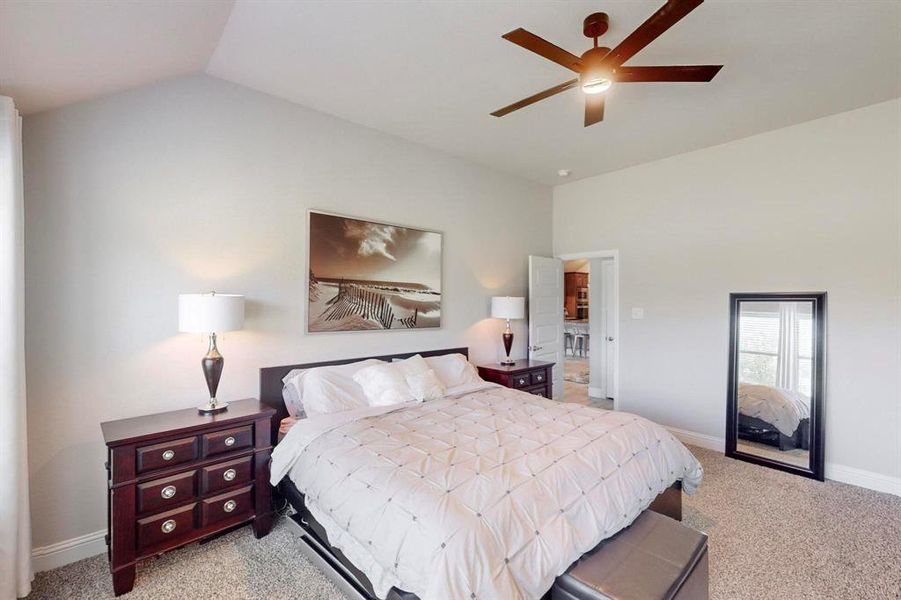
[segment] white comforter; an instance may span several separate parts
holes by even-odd
[[[741,414],[759,419],[774,426],[780,433],[789,437],[794,434],[802,420],[810,417],[809,399],[804,395],[800,393],[764,385],[748,384],[740,384],[738,394],[738,409]]]
[[[392,586],[418,595],[422,600],[539,598],[578,557],[632,522],[658,494],[680,478],[687,493],[692,494],[702,479],[702,467],[689,450],[661,426],[634,415],[557,402],[491,384],[478,391],[433,401],[350,411],[302,421],[293,427],[273,453],[272,484],[288,474],[305,497],[307,507],[328,533],[329,540],[368,576],[378,597],[385,597]]]

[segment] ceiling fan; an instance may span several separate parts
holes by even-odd
[[[545,90],[491,113],[494,117],[499,117],[579,85],[585,94],[585,128],[603,120],[605,99],[604,93],[615,83],[648,82],[710,82],[723,65],[661,66],[623,66],[624,63],[701,4],[704,0],[669,0],[662,7],[613,49],[598,46],[598,38],[608,30],[609,16],[602,12],[590,14],[584,21],[583,32],[586,37],[593,39],[593,47],[578,57],[524,29],[519,28],[501,36],[507,40],[575,72],[579,77]]]

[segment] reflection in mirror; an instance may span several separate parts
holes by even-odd
[[[812,344],[812,302],[747,302],[741,304],[739,328],[738,450],[792,463],[805,468],[809,466],[809,444]]]
[[[822,362],[818,354],[818,320],[821,316],[823,295],[767,295],[733,294],[732,350],[730,380],[730,425],[732,429],[727,449],[735,453],[758,458],[762,464],[779,463],[821,477],[821,446],[811,446],[822,443],[812,429],[812,415],[816,410],[814,394],[820,391],[822,378],[816,373]]]

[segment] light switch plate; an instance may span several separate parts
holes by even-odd
[[[644,317],[644,309],[642,308],[633,308],[631,309],[632,319],[643,319]]]

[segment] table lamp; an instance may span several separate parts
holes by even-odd
[[[211,292],[207,294],[179,294],[179,332],[204,333],[209,334],[209,346],[207,354],[202,360],[202,367],[210,395],[209,402],[197,408],[201,414],[212,414],[227,410],[227,402],[217,400],[216,395],[223,367],[224,360],[217,347],[217,333],[242,329],[244,320],[244,296]]]
[[[524,318],[524,306],[525,299],[522,297],[492,297],[491,306],[491,316],[494,318],[506,319],[506,328],[503,334],[503,341],[506,354],[506,358],[499,363],[503,365],[508,365],[515,364],[515,360],[510,358],[510,352],[512,348],[513,336],[510,326],[510,319],[520,319]]]

